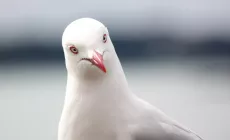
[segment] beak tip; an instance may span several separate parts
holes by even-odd
[[[107,71],[103,63],[97,67],[99,67],[99,69],[101,69],[105,74]]]
[[[107,72],[105,68],[102,70],[106,73]]]

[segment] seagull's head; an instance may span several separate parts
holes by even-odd
[[[87,77],[85,76],[94,77],[102,76],[107,74],[110,66],[109,64],[111,56],[113,55],[115,51],[112,43],[110,39],[108,30],[102,23],[94,19],[90,18],[83,18],[76,20],[69,24],[64,31],[62,38],[62,44],[65,56],[66,65],[68,72],[80,77],[80,76]]]

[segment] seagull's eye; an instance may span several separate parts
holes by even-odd
[[[107,39],[107,35],[105,33],[103,36],[103,42],[106,43]]]
[[[71,46],[70,49],[71,52],[75,54],[78,54],[78,50],[75,46]]]

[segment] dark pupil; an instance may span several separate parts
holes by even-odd
[[[74,51],[76,51],[75,47],[73,50]]]
[[[107,39],[105,37],[105,36],[103,36],[103,40]]]

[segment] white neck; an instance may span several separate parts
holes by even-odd
[[[65,106],[67,106],[72,103],[73,99],[79,98],[92,97],[95,99],[103,99],[107,98],[107,100],[117,98],[123,98],[128,94],[130,93],[129,90],[127,81],[121,65],[117,55],[115,56],[118,58],[115,58],[112,64],[113,64],[113,69],[109,71],[104,75],[105,76],[96,80],[98,81],[93,81],[80,79],[69,73],[68,74],[67,81],[67,85],[65,101]]]
[[[110,137],[114,125],[122,125],[121,121],[117,122],[117,115],[122,113],[121,109],[128,104],[130,100],[132,95],[129,90],[127,82],[121,65],[118,58],[117,58],[113,64],[115,69],[109,72],[103,79],[96,81],[83,81],[68,73],[67,88],[64,106],[61,119],[59,125],[59,140],[70,140],[81,139],[81,132],[88,132],[83,136],[90,137],[85,139],[93,139],[91,135],[91,131],[86,131],[89,127],[93,129],[93,134],[97,133],[99,134],[103,134],[106,139],[110,139],[109,135]],[[94,123],[98,123],[101,125],[92,125],[87,122],[89,121]],[[94,138],[99,140],[100,138]]]

